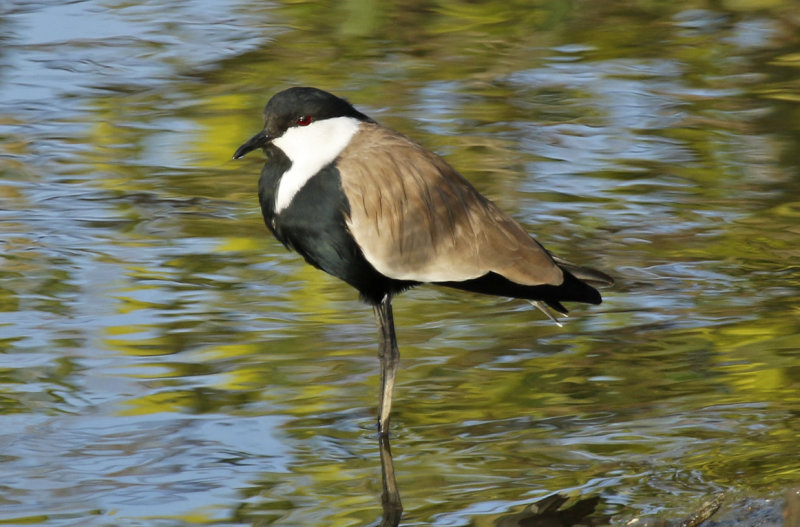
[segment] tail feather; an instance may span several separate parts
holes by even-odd
[[[614,278],[600,271],[590,268],[579,266],[559,257],[551,255],[553,259],[559,267],[568,271],[580,280],[594,286],[612,286],[615,282]]]
[[[567,309],[560,303],[564,301],[579,302],[594,304],[600,304],[602,300],[600,294],[594,287],[583,281],[578,279],[569,270],[563,270],[564,279],[562,283],[558,285],[545,284],[533,286],[524,285],[513,282],[498,274],[491,272],[478,278],[457,282],[439,282],[435,284],[484,294],[511,297],[543,302],[553,309],[562,314],[567,314]]]
[[[527,299],[533,306],[539,309],[551,320],[561,327],[561,324],[551,310],[563,316],[567,315],[568,311],[561,302],[565,301],[598,304],[602,303],[602,297],[595,287],[614,285],[614,279],[603,272],[579,266],[560,258],[551,255],[554,262],[563,270],[563,282],[558,285],[545,284],[532,286],[515,283],[496,273],[490,272],[478,278],[455,282],[434,282],[438,285],[485,294]]]

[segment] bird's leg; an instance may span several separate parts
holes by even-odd
[[[388,434],[393,389],[400,358],[395,334],[393,316],[390,296],[386,295],[380,303],[374,306],[374,310],[380,335],[379,350],[378,354],[381,367],[381,384],[379,400],[379,415],[378,428],[381,435]]]

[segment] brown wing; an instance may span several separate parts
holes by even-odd
[[[426,150],[399,133],[372,123],[364,123],[337,160],[344,192],[350,203],[349,229],[367,259],[379,272],[394,279],[433,282],[461,281],[480,277],[491,271],[522,285],[562,284],[563,273],[550,256],[522,227],[483,196],[440,157]]]

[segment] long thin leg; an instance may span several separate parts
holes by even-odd
[[[381,527],[398,527],[402,515],[403,509],[394,471],[393,461],[389,443],[389,439],[387,435],[381,435],[379,439],[382,476],[382,494],[381,498],[383,513]]]
[[[378,428],[381,435],[388,435],[393,390],[400,357],[396,339],[391,302],[391,298],[388,294],[380,303],[374,306],[374,310],[380,335],[379,350],[378,354],[381,366],[381,384],[379,400],[379,415]]]

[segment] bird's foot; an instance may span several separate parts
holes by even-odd
[[[563,327],[563,324],[558,320],[557,316],[545,303],[541,301],[529,300],[530,303],[541,311],[553,322],[559,327]],[[569,316],[565,313],[557,313],[565,317]]]

